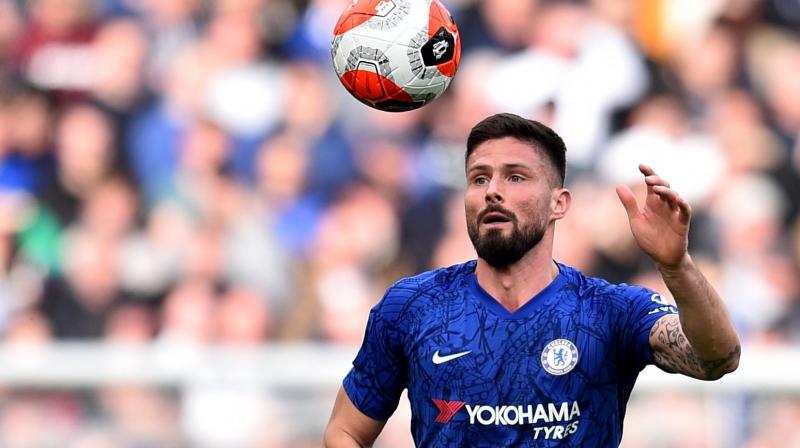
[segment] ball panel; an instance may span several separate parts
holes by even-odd
[[[369,15],[357,13],[345,16],[341,16],[334,29],[334,35],[337,36],[356,28],[361,25],[368,20],[373,16]]]
[[[396,99],[404,101],[412,101],[412,97],[386,77],[379,74],[367,63],[362,63],[357,70],[347,71],[342,77],[342,81],[345,87],[358,98],[370,102],[376,102],[391,99]]]
[[[343,39],[343,35],[336,35],[332,41],[331,52],[331,57],[335,72],[339,77],[344,72],[342,63],[344,62],[340,57],[340,47]]]
[[[343,84],[350,93],[361,102],[378,109],[390,111],[402,111],[414,109],[423,105],[415,103],[414,98],[388,78],[376,72],[376,68],[363,61],[358,69],[345,72],[341,79]]]
[[[364,23],[364,27],[379,30],[387,30],[395,28],[402,23],[409,14],[411,7],[410,0],[384,0],[377,3],[374,16],[368,21]]]
[[[430,39],[435,39],[439,33],[452,35],[452,40],[448,39],[443,39],[439,42],[452,42],[453,48],[445,48],[444,50],[448,57],[445,62],[438,64],[437,67],[442,74],[449,77],[454,77],[460,58],[461,49],[457,26],[449,13],[439,0],[431,0],[428,28],[428,34]]]
[[[455,23],[448,11],[441,3],[439,0],[431,0],[428,15],[428,20],[429,38],[432,38],[439,28],[444,26],[450,33],[457,34],[457,29]]]
[[[420,30],[409,42],[406,53],[411,71],[415,77],[413,81],[414,85],[421,83],[431,83],[434,79],[443,77],[441,72],[435,67],[428,66],[425,62],[421,50],[428,41],[427,30]]]
[[[434,35],[422,47],[420,51],[423,63],[427,66],[439,66],[453,60],[456,43],[455,36],[443,27],[440,27]]]
[[[449,84],[449,78],[441,77],[442,81],[425,86],[404,86],[404,90],[416,101],[426,104],[432,101],[442,94],[445,91]]]
[[[334,35],[340,35],[350,30],[355,28],[364,23],[374,16],[376,12],[376,6],[383,0],[360,0],[349,5],[341,15],[334,29]]]
[[[360,27],[344,35],[345,40],[352,40],[365,47],[381,50],[381,60],[385,61],[384,70],[380,73],[389,78],[397,85],[404,87],[414,84],[417,76],[411,68],[408,55],[409,50],[408,45],[413,35],[417,32],[418,28],[414,26],[405,26],[392,33],[396,40],[390,41],[385,40],[387,33],[376,30]],[[423,84],[426,85],[430,82],[426,79]],[[350,70],[355,66],[348,66]]]
[[[411,9],[411,0],[358,0],[357,2],[349,6],[340,17],[334,29],[334,35],[339,35],[356,28],[360,26],[378,30],[388,30],[397,27],[408,16]]]

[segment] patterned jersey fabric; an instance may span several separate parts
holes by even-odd
[[[650,289],[626,285],[616,285],[586,276],[572,268],[558,263],[560,273],[552,283],[515,312],[509,312],[478,285],[475,274],[475,260],[400,280],[388,289],[382,300],[371,311],[364,341],[343,386],[354,405],[364,414],[378,420],[388,419],[396,408],[403,389],[407,388],[412,412],[412,434],[418,447],[555,447],[602,447],[619,446],[626,404],[639,371],[653,361],[649,345],[649,330],[660,317],[678,311]]]

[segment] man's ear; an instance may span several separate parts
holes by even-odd
[[[553,199],[551,203],[551,213],[554,220],[562,219],[566,214],[570,207],[571,203],[571,192],[565,188],[558,188],[553,190]]]

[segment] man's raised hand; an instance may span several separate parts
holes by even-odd
[[[644,207],[640,208],[633,193],[629,187],[622,185],[617,187],[616,191],[628,215],[631,230],[640,248],[658,264],[662,267],[675,267],[681,264],[686,257],[688,245],[688,232],[691,215],[691,209],[687,202],[674,191],[670,187],[669,183],[657,175],[651,167],[641,164],[638,168],[644,176],[644,180],[647,187],[647,194]]]

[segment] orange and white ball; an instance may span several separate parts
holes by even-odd
[[[334,68],[340,80],[347,90],[362,103],[380,110],[398,112],[416,109],[432,101],[445,91],[456,72],[460,58],[460,41],[457,26],[449,13],[439,0],[356,0],[342,13],[336,25],[331,50]]]

